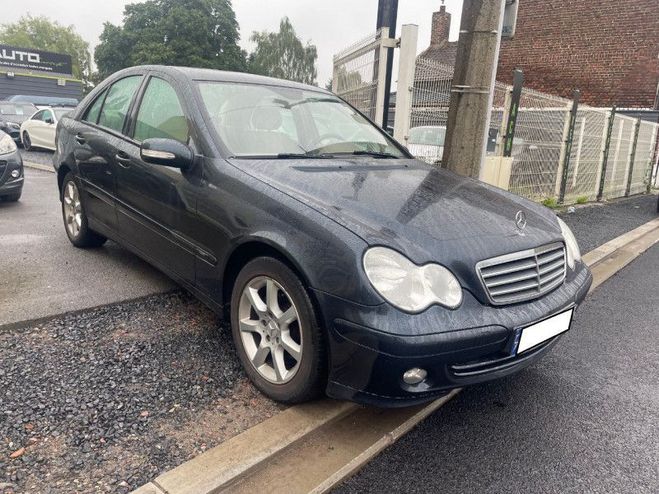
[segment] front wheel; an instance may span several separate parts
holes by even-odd
[[[98,247],[102,245],[107,241],[106,237],[100,235],[89,228],[88,221],[82,201],[78,186],[72,173],[68,173],[64,178],[61,195],[62,211],[65,228],[68,238],[74,246],[81,248],[94,247]]]
[[[299,403],[313,399],[321,393],[326,383],[325,370],[325,343],[313,305],[302,282],[290,268],[276,258],[260,257],[248,262],[240,272],[234,285],[231,301],[231,319],[233,339],[242,365],[255,386],[270,398],[285,403]]]

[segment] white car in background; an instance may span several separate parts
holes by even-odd
[[[446,136],[446,126],[420,126],[410,129],[407,147],[410,153],[417,158],[431,164],[435,164],[440,162],[443,156],[444,144]]]
[[[20,135],[23,146],[27,151],[33,148],[41,148],[55,151],[56,147],[55,142],[55,137],[57,122],[64,116],[73,110],[73,107],[52,107],[37,111],[27,120],[22,123],[20,131]]]

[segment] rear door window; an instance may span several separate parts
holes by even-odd
[[[104,102],[98,121],[99,125],[118,132],[122,132],[125,120],[132,100],[142,80],[142,76],[129,76],[114,83],[109,90]]]

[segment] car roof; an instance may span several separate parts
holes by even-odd
[[[165,73],[175,77],[182,76],[192,81],[233,82],[266,85],[274,85],[278,86],[309,90],[331,94],[330,92],[323,88],[319,87],[292,81],[259,75],[237,72],[225,71],[213,69],[199,68],[176,66],[152,65],[143,65],[124,70],[126,74],[130,73],[150,70]]]

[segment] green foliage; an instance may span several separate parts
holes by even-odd
[[[99,72],[99,80],[118,70],[135,65],[148,64],[160,64],[242,71],[246,69],[245,53],[238,45],[239,38],[238,25],[230,0],[150,0],[140,3],[125,6],[123,27],[106,23],[94,56]]]
[[[577,204],[584,204],[588,202],[588,197],[586,196],[581,196],[577,198],[576,201]]]
[[[543,200],[542,203],[543,205],[552,209],[554,209],[558,208],[558,202],[556,198],[552,197]]]
[[[293,27],[288,18],[281,19],[279,32],[275,33],[263,32],[254,32],[250,39],[257,44],[254,52],[250,54],[248,62],[249,71],[253,73],[310,84],[316,84],[317,71],[315,66],[317,58],[317,47],[307,42],[306,47],[297,36]]]
[[[82,80],[84,89],[89,89],[91,75],[89,46],[75,30],[73,26],[66,27],[43,16],[35,17],[28,14],[20,18],[16,23],[4,24],[0,26],[0,43],[26,48],[66,54],[72,56],[73,76]]]

